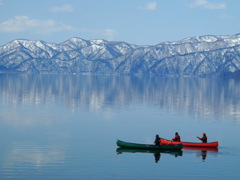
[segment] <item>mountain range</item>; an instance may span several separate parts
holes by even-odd
[[[143,46],[130,44],[125,42],[121,42],[101,40],[86,40],[79,38],[72,38],[62,43],[58,44],[50,43],[42,41],[20,40],[15,40],[7,44],[0,47],[0,73],[26,73],[55,74],[59,73],[64,74],[89,74],[124,75],[135,75],[140,76],[144,75],[159,76],[202,76],[235,74],[240,72],[240,34],[228,36],[218,36],[210,35],[187,38],[180,41],[170,42],[165,42],[154,45]]]

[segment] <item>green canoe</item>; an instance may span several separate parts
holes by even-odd
[[[182,149],[182,144],[172,145],[158,145],[146,144],[142,144],[134,143],[126,142],[118,140],[117,139],[116,145],[117,143],[117,146],[124,148],[132,148],[147,149],[152,149],[167,150],[178,150]]]

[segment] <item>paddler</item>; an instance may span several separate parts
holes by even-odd
[[[157,133],[154,143],[156,145],[160,145],[161,144],[161,140],[158,134]]]
[[[180,141],[180,136],[177,131],[175,134],[175,136],[176,137],[172,138],[172,141],[180,142],[181,140]]]
[[[201,138],[197,136],[198,139],[202,141],[202,143],[207,143],[207,138],[206,133],[202,133],[203,137],[202,135],[202,138]]]

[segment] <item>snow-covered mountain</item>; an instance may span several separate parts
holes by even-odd
[[[72,38],[60,44],[49,43],[41,41],[15,40],[5,45],[0,47],[0,73],[62,73],[107,74],[140,75],[152,75],[157,76],[161,75],[180,76],[204,76],[217,74],[226,74],[240,71],[240,34],[230,36],[201,36],[188,38],[175,42],[166,42],[151,46],[141,46],[129,44],[125,42],[117,42],[102,40],[86,40],[78,38]]]

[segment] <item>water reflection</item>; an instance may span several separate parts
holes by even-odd
[[[196,155],[198,156],[196,157],[200,157],[201,156],[203,161],[205,161],[207,156],[207,151],[201,151],[201,153]]]
[[[5,156],[5,162],[4,167],[15,166],[19,163],[27,164],[31,164],[31,166],[36,166],[34,167],[42,166],[48,164],[61,164],[63,163],[65,158],[64,151],[62,150],[62,146],[58,145],[46,145],[46,146],[34,144],[23,143],[17,142],[19,143],[13,143],[12,147],[7,153]]]
[[[192,147],[183,147],[183,150],[176,150],[178,151],[172,150],[146,150],[142,149],[124,148],[117,148],[116,150],[117,154],[130,153],[148,153],[153,154],[155,162],[156,162],[157,164],[161,157],[161,154],[168,154],[172,155],[176,157],[180,156],[184,156],[184,154],[196,154],[197,159],[198,158],[201,158],[203,162],[205,162],[208,154],[211,156],[217,156],[218,152],[218,149],[216,148],[210,148]]]
[[[203,162],[205,162],[208,154],[211,155],[212,155],[216,156],[218,153],[218,148],[209,148],[193,147],[183,147],[184,151],[184,153],[189,154],[187,153],[192,153],[196,154],[197,159],[198,158],[201,158]]]
[[[160,153],[159,153],[154,153],[155,161],[157,164],[160,159],[161,155]]]
[[[0,179],[53,179],[100,179],[124,179],[128,178],[133,179],[149,174],[145,179],[152,179],[159,177],[168,178],[174,168],[175,179],[183,175],[183,169],[178,166],[184,164],[185,174],[191,171],[189,179],[199,176],[199,165],[195,165],[203,159],[210,163],[201,163],[207,168],[201,168],[208,177],[223,177],[219,170],[227,167],[232,170],[227,172],[228,179],[232,177],[239,177],[238,165],[239,159],[239,144],[234,138],[239,131],[239,124],[233,124],[240,121],[240,84],[239,80],[223,79],[195,79],[173,78],[151,78],[95,76],[33,75],[0,74]],[[133,160],[129,163],[129,159],[125,159],[124,155],[120,155],[121,162],[115,154],[115,142],[117,138],[133,140],[139,139],[151,143],[155,134],[159,133],[163,136],[171,136],[176,130],[186,137],[195,137],[196,133],[203,132],[211,132],[212,139],[221,141],[222,149],[229,152],[219,153],[219,157],[223,163],[218,163],[211,158],[219,152],[190,149],[183,149],[181,153],[175,152],[143,152],[150,156],[149,161],[145,161],[145,156],[140,154],[146,165],[142,166],[138,158]],[[165,163],[161,167],[161,171],[152,169],[152,162]],[[120,153],[128,156],[132,156],[128,150],[122,149]],[[109,116],[110,121],[106,121],[105,114]],[[217,119],[214,123],[208,121]],[[140,152],[136,151],[138,157]]]
[[[133,148],[117,148],[116,150],[117,154],[130,153],[148,153],[153,154],[155,162],[158,163],[159,159],[160,161],[161,155],[162,154],[169,154],[175,156],[175,157],[182,156],[182,150],[150,150],[149,148],[149,150]]]
[[[69,108],[74,112],[80,109],[84,109],[88,111],[94,111],[104,109],[106,112],[112,108],[121,108],[132,103],[139,103],[157,106],[161,108],[179,110],[186,113],[190,113],[196,116],[207,117],[213,117],[219,120],[231,116],[236,122],[240,123],[240,81],[236,79],[206,79],[172,78],[155,78],[121,77],[99,76],[92,76],[36,75],[11,75],[0,74],[0,101],[10,105],[16,106],[24,104],[31,104],[31,106],[38,106],[42,104],[48,104],[60,102]]]
[[[40,172],[45,169],[53,167],[57,168],[61,166],[65,163],[65,158],[66,160],[64,149],[61,144],[51,144],[47,145],[37,144],[25,142],[18,142],[10,144],[12,145],[9,148],[5,149],[5,153],[1,153],[0,164],[0,178],[7,179],[27,179],[34,173],[39,174],[35,172]],[[33,177],[30,179],[34,179]],[[3,148],[5,147],[0,147]]]

